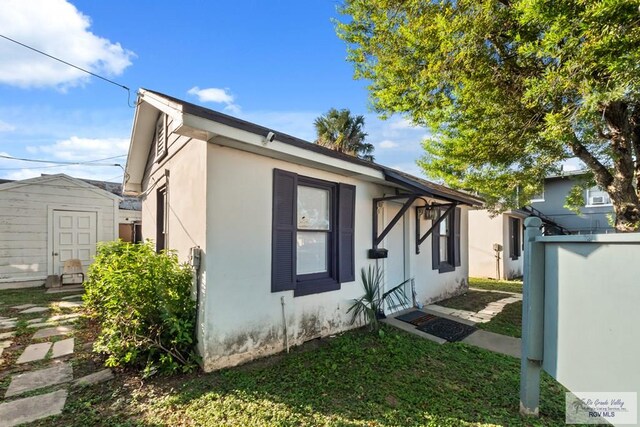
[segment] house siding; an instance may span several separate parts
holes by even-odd
[[[613,215],[613,210],[612,206],[581,207],[579,215],[563,206],[566,204],[566,198],[573,187],[577,182],[570,177],[559,177],[545,179],[544,197],[544,201],[537,201],[531,202],[531,206],[543,213],[543,214],[574,234],[606,233],[615,231],[610,224],[608,216]],[[584,198],[586,200],[586,194]]]
[[[35,285],[43,284],[48,274],[53,274],[49,269],[50,256],[48,245],[48,240],[52,225],[49,222],[49,208],[75,210],[88,210],[98,212],[101,220],[98,224],[97,241],[113,240],[116,236],[118,213],[117,202],[113,199],[99,194],[88,188],[80,186],[65,178],[56,178],[37,183],[28,183],[0,191],[0,283],[31,282]]]
[[[359,272],[362,267],[375,265],[376,261],[367,258],[367,251],[372,246],[372,199],[395,193],[395,189],[358,179],[214,144],[207,145],[206,203],[206,283],[210,284],[202,295],[205,311],[202,350],[204,369],[208,371],[234,365],[283,350],[285,346],[283,326],[283,301],[288,334],[288,343],[292,346],[317,337],[330,335],[352,328],[347,312],[352,300],[362,295]],[[271,292],[272,187],[275,168],[314,178],[354,185],[356,190],[355,255],[356,281],[343,283],[340,290],[295,297],[293,291]],[[400,270],[406,278],[414,277],[418,301],[424,304],[456,294],[467,288],[467,210],[462,208],[462,265],[453,272],[440,274],[430,268],[431,252],[429,239],[422,244],[420,255],[415,255],[415,210],[412,206],[405,216],[403,231],[406,239],[403,243],[405,256],[391,251],[388,259],[376,262],[386,270],[389,262],[401,262]],[[425,220],[421,231],[426,232],[427,224]]]

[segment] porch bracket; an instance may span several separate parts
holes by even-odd
[[[373,221],[372,226],[373,247],[375,250],[382,241],[398,222],[409,208],[419,196],[412,194],[410,195],[402,195],[373,199],[372,216]],[[408,198],[400,210],[387,225],[382,232],[378,235],[377,229],[378,221],[378,203],[387,200],[393,200],[401,198]]]
[[[437,219],[425,233],[422,237],[420,234],[420,219],[418,213],[418,209],[423,207],[416,207],[416,214],[415,218],[416,224],[416,254],[420,254],[420,246],[428,237],[440,224],[450,213],[457,205],[457,203],[451,203],[453,204],[437,205],[443,207],[448,206],[445,212]]]

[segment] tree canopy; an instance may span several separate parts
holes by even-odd
[[[325,114],[317,118],[314,123],[316,131],[317,137],[316,143],[343,153],[359,157],[365,160],[374,161],[373,155],[374,145],[365,142],[366,134],[363,130],[365,120],[363,115],[352,116],[350,110],[346,109],[339,110],[332,108]]]
[[[346,0],[339,10],[347,19],[336,23],[338,35],[348,43],[348,58],[355,66],[355,77],[370,80],[369,90],[374,107],[380,114],[403,113],[416,123],[430,127],[434,136],[424,142],[425,154],[419,163],[431,177],[440,178],[453,187],[476,190],[483,195],[491,207],[516,208],[525,205],[539,189],[545,176],[558,170],[559,165],[568,158],[577,157],[588,167],[595,182],[609,193],[616,213],[616,228],[621,231],[637,230],[640,217],[638,185],[640,178],[640,0],[404,0]]]

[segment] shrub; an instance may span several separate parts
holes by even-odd
[[[101,323],[101,330],[93,349],[107,355],[106,366],[127,365],[145,369],[147,374],[157,370],[164,372],[189,371],[197,367],[197,357],[194,346],[194,337],[196,318],[196,306],[191,296],[192,280],[192,270],[187,264],[180,264],[175,252],[156,253],[151,243],[135,244],[119,241],[100,244],[94,261],[89,270],[84,300],[90,312]]]

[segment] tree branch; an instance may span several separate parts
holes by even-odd
[[[614,178],[606,167],[590,152],[586,148],[575,134],[574,134],[572,139],[569,141],[569,145],[574,155],[586,164],[593,172],[597,182],[602,188],[606,188],[613,182]]]

